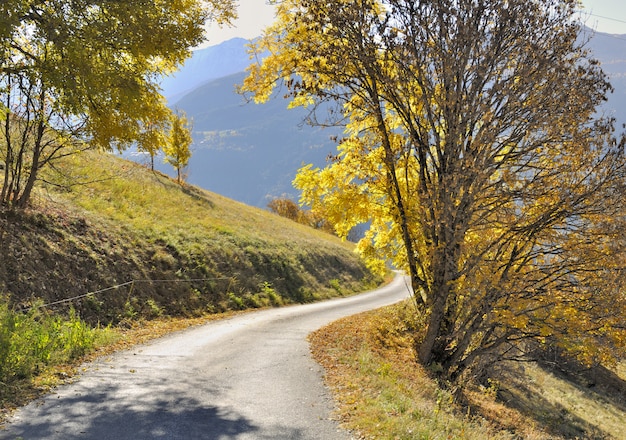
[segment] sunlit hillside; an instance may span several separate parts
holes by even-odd
[[[292,222],[264,210],[248,206],[188,185],[180,186],[166,176],[107,154],[90,152],[66,162],[47,178],[49,184],[36,198],[34,211],[18,217],[1,218],[2,254],[13,256],[0,267],[0,289],[17,305],[27,305],[39,297],[53,308],[76,307],[85,318],[105,322],[164,315],[196,315],[201,313],[308,301],[361,289],[372,280],[350,245],[332,236]]]

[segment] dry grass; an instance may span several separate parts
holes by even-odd
[[[325,368],[325,377],[338,402],[338,414],[344,426],[361,439],[515,439],[537,440],[558,439],[621,439],[626,428],[626,414],[623,396],[613,388],[600,391],[600,383],[592,390],[546,371],[537,365],[511,366],[506,374],[486,388],[480,387],[468,388],[464,394],[466,403],[462,406],[455,403],[447,391],[440,388],[429,373],[416,363],[411,334],[416,329],[406,323],[414,318],[410,304],[402,304],[340,320],[312,334],[310,338],[313,355]],[[622,386],[626,385],[626,377],[615,378]]]
[[[620,374],[602,367],[584,371],[580,374],[531,363],[524,365],[512,365],[503,376],[499,397],[540,425],[546,432],[565,438],[605,439],[623,439],[626,428],[626,377],[622,369]]]
[[[343,425],[361,439],[447,439],[458,438],[482,440],[512,438],[510,434],[499,432],[487,422],[468,415],[454,405],[451,394],[439,388],[424,369],[416,363],[411,338],[399,315],[404,316],[411,313],[411,304],[402,305],[362,314],[338,321],[312,334],[310,338],[313,355],[325,368],[327,382],[335,393],[339,406],[338,412]]]
[[[330,241],[351,251],[352,246],[323,232],[295,223],[264,210],[246,205],[190,185],[179,186],[170,178],[158,172],[151,172],[141,165],[121,159],[112,155],[90,151],[80,156],[73,157],[71,162],[65,163],[63,179],[56,178],[56,183],[73,189],[62,197],[89,211],[148,235],[161,234],[173,240],[183,238],[176,233],[192,236],[200,240],[235,235],[253,245],[258,243],[260,238],[280,247],[295,241],[303,245]],[[84,186],[75,184],[84,181]]]

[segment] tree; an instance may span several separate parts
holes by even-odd
[[[146,152],[150,157],[150,167],[151,171],[155,171],[154,164],[154,160],[159,151],[161,151],[167,143],[168,126],[169,120],[165,121],[151,121],[146,124],[141,132],[137,142],[137,147],[139,151]]]
[[[191,126],[183,111],[178,110],[172,115],[171,122],[171,126],[167,142],[163,150],[166,156],[165,161],[174,167],[177,171],[177,183],[182,184],[182,178],[181,171],[186,167],[191,156],[191,152],[190,147],[193,141],[191,131]]]
[[[84,126],[82,121],[65,117],[50,99],[47,87],[37,71],[0,75],[0,83],[6,85],[5,100],[0,105],[0,115],[2,138],[0,142],[0,154],[4,163],[4,174],[0,194],[0,206],[25,207],[39,174],[39,170],[54,160],[76,152],[83,148],[78,139]]]
[[[626,341],[624,330],[623,237],[624,142],[618,144],[613,136],[613,121],[598,116],[596,110],[611,88],[604,73],[580,41],[582,25],[575,19],[577,0],[357,0],[287,0],[277,5],[277,21],[254,46],[255,53],[270,53],[262,62],[252,65],[241,91],[252,93],[256,101],[268,99],[276,84],[285,81],[293,105],[315,106],[323,102],[337,102],[335,124],[346,120],[346,138],[339,143],[338,154],[325,169],[302,168],[295,181],[304,202],[328,219],[344,237],[354,225],[372,223],[357,247],[373,269],[383,269],[387,260],[410,274],[416,306],[426,317],[426,330],[415,338],[419,361],[435,367],[445,378],[456,379],[498,359],[520,358],[535,344],[552,344],[590,363],[623,354]]]
[[[4,161],[14,167],[11,175],[5,174],[2,205],[23,208],[27,203],[41,167],[79,141],[104,149],[125,148],[169,119],[170,114],[160,93],[158,82],[161,76],[172,72],[189,56],[191,48],[203,41],[203,25],[207,19],[226,24],[234,17],[234,1],[168,0],[143,0],[128,2],[109,0],[55,0],[45,1],[7,0],[0,5],[0,112],[4,140],[0,145]],[[16,151],[15,142],[20,144]]]

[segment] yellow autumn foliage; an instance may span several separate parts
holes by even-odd
[[[337,232],[344,237],[356,225],[366,224],[368,229],[356,247],[371,268],[382,270],[390,264],[411,276],[416,303],[426,318],[426,330],[416,335],[419,359],[452,380],[500,359],[521,358],[548,344],[589,362],[605,362],[626,355],[623,271],[626,207],[620,195],[626,186],[626,159],[610,122],[595,112],[610,87],[605,75],[577,38],[582,25],[575,20],[575,2],[567,0],[460,1],[416,2],[405,0],[286,0],[277,4],[277,20],[252,48],[257,53],[266,52],[270,55],[252,66],[242,88],[260,101],[268,99],[277,83],[285,84],[293,105],[332,104],[336,117],[327,123],[343,124],[346,137],[339,142],[337,153],[325,168],[302,167],[293,184],[303,192],[301,201],[333,223]]]

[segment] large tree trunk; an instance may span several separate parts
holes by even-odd
[[[436,297],[432,304],[426,332],[424,339],[418,347],[418,359],[423,365],[428,365],[435,361],[439,360],[443,357],[443,353],[438,353],[435,348],[441,335],[443,324],[445,320],[446,310],[446,306],[448,294],[445,287],[435,291]]]
[[[430,289],[431,295],[429,303],[429,315],[426,332],[423,340],[418,348],[418,359],[425,365],[436,363],[443,366],[450,356],[449,347],[455,324],[456,302],[455,281],[458,276],[458,268],[460,256],[460,241],[462,236],[457,230],[456,226],[452,220],[448,226],[441,224],[435,226],[436,234],[434,245],[432,261],[432,284]],[[440,197],[444,206],[454,206],[452,199],[444,200],[450,196],[443,193]]]

